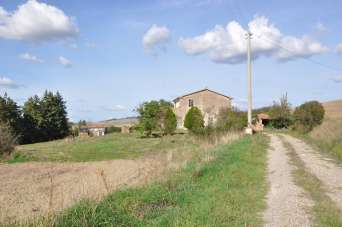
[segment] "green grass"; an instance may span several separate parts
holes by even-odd
[[[62,226],[183,226],[262,226],[261,212],[265,209],[265,197],[267,189],[266,178],[266,151],[268,144],[268,137],[261,135],[251,137],[245,137],[229,145],[220,145],[209,152],[216,158],[209,162],[205,162],[200,154],[183,169],[171,175],[165,180],[142,187],[114,192],[98,203],[90,201],[83,201],[53,218],[45,220],[45,225]]]
[[[62,162],[69,161],[74,162],[93,161],[97,161],[115,159],[135,158],[150,152],[160,152],[178,149],[194,149],[198,146],[190,136],[186,134],[177,134],[173,136],[168,136],[160,138],[141,138],[139,134],[135,133],[130,134],[112,133],[101,137],[95,137],[83,139],[78,138],[73,141],[67,141],[66,139],[27,145],[18,146],[11,158],[13,159],[6,161],[10,163],[32,161],[57,161]]]
[[[315,226],[321,226],[338,227],[342,226],[342,212],[330,198],[326,194],[323,188],[321,181],[314,175],[309,172],[306,168],[304,163],[297,154],[291,144],[287,142],[282,138],[283,143],[289,152],[292,163],[297,167],[292,174],[294,175],[296,184],[303,188],[314,202],[314,206],[313,206],[311,211],[314,217],[314,222]]]

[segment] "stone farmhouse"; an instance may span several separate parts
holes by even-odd
[[[231,102],[232,98],[214,91],[210,90],[206,88],[206,89],[201,90],[184,95],[177,98],[173,100],[174,104],[174,111],[176,115],[177,119],[177,128],[184,128],[184,123],[185,117],[189,109],[194,106],[200,109],[204,118],[205,124],[206,126],[210,122],[215,123],[218,117],[218,115],[221,109],[232,108]]]

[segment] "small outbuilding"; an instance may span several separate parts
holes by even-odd
[[[92,124],[90,125],[82,126],[79,133],[80,137],[85,137],[86,135],[91,136],[104,136],[106,133],[106,127],[105,125],[97,124]]]

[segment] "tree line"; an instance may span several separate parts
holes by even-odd
[[[41,98],[37,95],[31,97],[25,102],[23,106],[20,106],[5,93],[3,96],[0,96],[0,136],[4,137],[5,133],[9,133],[16,138],[17,143],[22,144],[41,142],[63,138],[69,134],[69,128],[65,101],[59,92],[54,93],[50,91],[45,91]]]

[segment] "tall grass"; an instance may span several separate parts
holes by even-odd
[[[245,137],[230,144],[220,145],[212,149],[211,154],[215,157],[209,161],[203,162],[202,158],[199,156],[186,165],[186,167],[171,175],[165,180],[141,187],[123,190],[112,193],[99,203],[90,201],[84,201],[67,210],[56,217],[43,220],[36,224],[42,224],[52,226],[257,226],[262,224],[261,213],[265,206],[266,185],[265,181],[266,169],[266,152],[268,140],[265,136],[258,135],[251,137]]]
[[[314,129],[309,135],[310,140],[317,145],[321,149],[330,153],[337,157],[340,160],[342,160],[342,119],[325,119],[323,123],[319,126]]]

